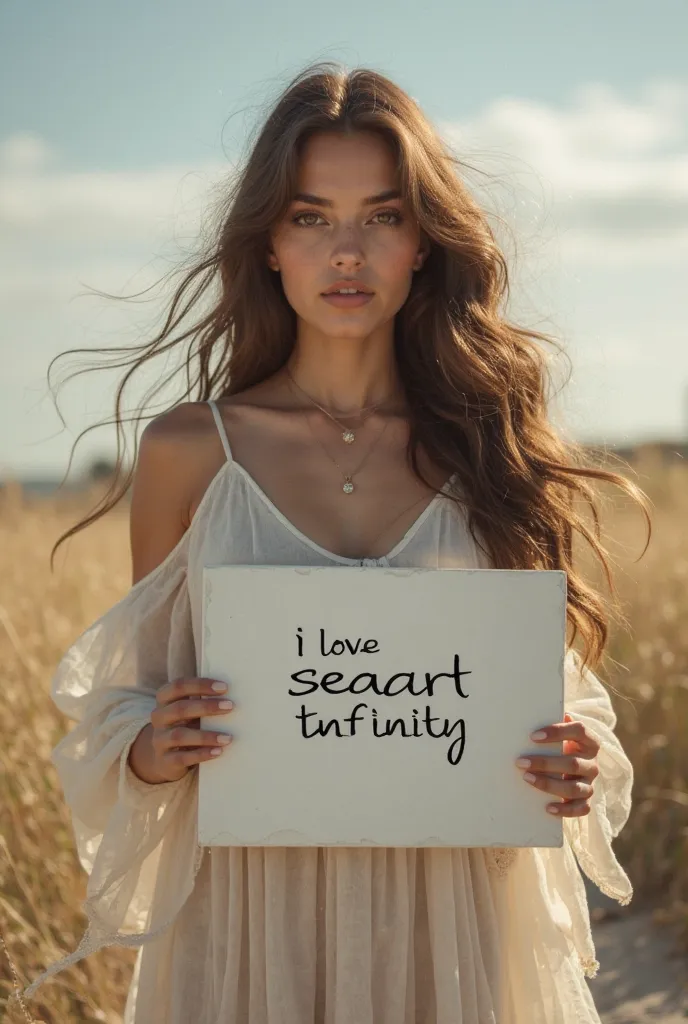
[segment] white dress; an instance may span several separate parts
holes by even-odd
[[[563,848],[483,849],[479,848],[231,847],[204,848],[197,845],[197,769],[175,782],[152,785],[137,778],[127,764],[128,750],[154,708],[156,688],[171,678],[199,674],[202,570],[203,564],[354,565],[490,568],[468,531],[463,512],[444,494],[437,495],[386,557],[360,560],[339,556],[312,542],[282,515],[233,456],[216,405],[210,402],[227,458],[207,489],[188,530],[166,558],[78,637],[61,659],[52,682],[52,699],[76,724],[52,754],[69,805],[81,864],[89,875],[84,910],[90,922],[78,949],[48,968],[23,993],[28,998],[47,977],[109,943],[140,947],[127,1001],[125,1024],[564,1024],[599,1021],[585,978],[597,970],[581,868],[609,896],[628,904],[633,890],[610,845],[628,818],[633,770],[613,731],[616,722],[607,691],[571,649],[565,658],[566,710],[585,724],[602,746],[590,815],[563,820]]]

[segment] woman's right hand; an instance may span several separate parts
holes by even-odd
[[[151,713],[150,724],[142,729],[132,746],[130,757],[132,769],[145,781],[155,782],[176,781],[184,777],[193,765],[219,755],[232,738],[229,734],[200,729],[200,717],[216,714],[227,714],[233,705],[226,697],[227,686],[224,682],[203,677],[183,677],[164,684],[157,690],[156,706]],[[140,742],[140,750],[133,750]]]

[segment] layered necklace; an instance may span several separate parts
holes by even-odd
[[[373,442],[360,464],[354,471],[346,473],[337,461],[333,458],[317,436],[308,417],[307,419],[309,427],[314,437],[330,460],[337,466],[343,478],[342,491],[346,494],[351,494],[354,490],[353,478],[362,468],[372,451],[383,435],[389,423],[389,418],[385,423],[377,438]],[[287,366],[285,366],[286,373],[292,385],[297,388],[300,393],[337,425],[342,432],[340,437],[348,446],[356,442],[356,434],[354,430],[344,424],[300,387],[294,379]],[[357,429],[361,427],[367,418],[384,404],[386,399],[373,405],[365,407],[356,413],[359,418]]]
[[[344,425],[325,408],[318,403],[300,387],[294,379],[289,369],[285,365],[285,370],[287,375],[295,387],[314,405],[329,417],[342,431],[342,438],[346,444],[350,444],[354,443],[356,439],[356,434],[352,429]],[[375,404],[361,409],[356,413],[350,415],[359,415],[359,428],[372,413],[385,404],[386,399]]]

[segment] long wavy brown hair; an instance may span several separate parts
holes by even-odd
[[[185,363],[160,382],[154,393],[185,367],[187,388],[180,400],[199,401],[236,394],[275,374],[288,359],[296,336],[296,316],[266,260],[270,231],[285,213],[295,191],[301,148],[313,132],[377,131],[396,154],[400,185],[431,249],[395,319],[395,352],[409,407],[409,461],[416,475],[432,489],[420,470],[416,452],[421,443],[434,462],[459,477],[458,497],[465,509],[471,534],[494,568],[564,570],[567,574],[567,622],[570,646],[580,632],[585,641],[584,665],[597,666],[608,640],[609,616],[605,602],[574,566],[573,543],[575,532],[587,541],[603,567],[612,595],[615,591],[606,548],[601,544],[596,481],[616,484],[642,506],[651,533],[646,495],[623,475],[591,464],[591,455],[581,446],[558,435],[547,415],[548,358],[539,341],[559,346],[550,335],[509,323],[502,309],[510,291],[507,264],[487,217],[460,176],[463,163],[437,133],[414,100],[390,79],[366,67],[348,71],[329,61],[308,66],[291,81],[273,105],[239,169],[223,186],[209,238],[189,266],[176,269],[184,278],[174,293],[161,331],[150,341],[138,346],[100,350],[124,355],[128,368],[116,392],[117,460],[110,486],[92,511],[59,537],[51,552],[51,567],[59,544],[112,509],[128,490],[133,477],[138,441],[128,470],[124,466],[122,392],[134,373],[150,360],[185,344]],[[591,530],[577,501],[587,501],[595,525]],[[199,317],[196,304],[210,293],[210,310]],[[196,308],[196,321],[184,330],[179,327]]]

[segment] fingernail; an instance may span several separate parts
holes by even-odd
[[[530,783],[536,781],[536,777],[533,773],[528,772],[524,773],[524,779]]]
[[[230,743],[232,738],[230,735],[218,735],[216,741],[216,742],[220,744],[225,745]]]
[[[227,683],[217,681],[212,684],[212,689],[217,692],[225,692],[227,689]]]
[[[532,733],[530,738],[534,740],[546,739],[547,733],[543,730],[539,730]]]
[[[559,810],[558,806],[552,805],[548,805],[546,809],[549,813],[554,814],[558,814]]]
[[[531,760],[527,758],[518,758],[515,763],[518,767],[529,768],[531,765]]]
[[[233,707],[233,702],[230,700],[222,700],[218,702],[218,707],[221,709],[229,709]]]

